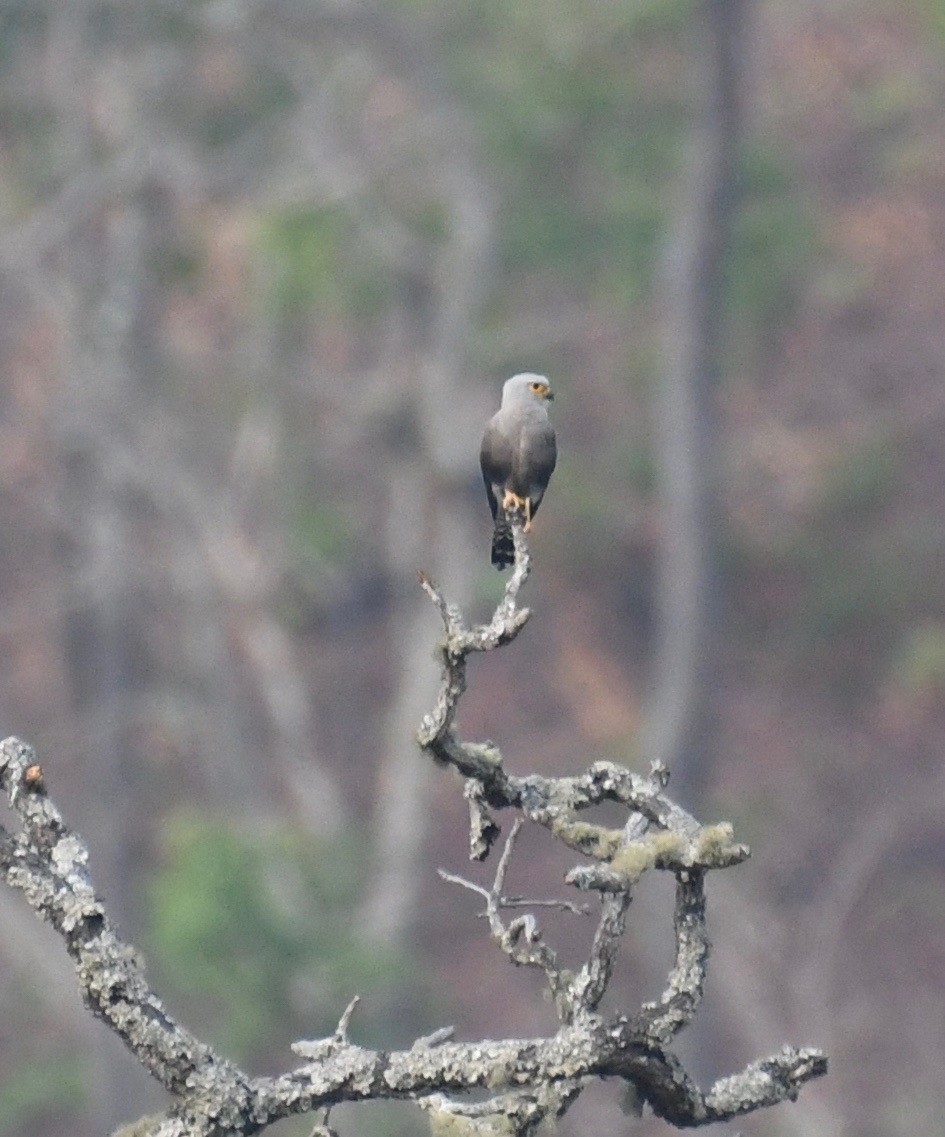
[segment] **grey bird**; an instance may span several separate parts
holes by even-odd
[[[546,377],[525,372],[514,376],[504,383],[500,409],[489,421],[483,437],[480,453],[480,463],[494,525],[491,555],[492,565],[501,570],[514,562],[514,546],[509,511],[520,511],[524,516],[526,533],[540,504],[555,466],[557,454],[555,432],[549,418],[548,403],[555,397]]]

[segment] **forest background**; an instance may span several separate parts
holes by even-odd
[[[682,1055],[710,1079],[788,1041],[825,1047],[832,1070],[798,1102],[741,1124],[753,1137],[892,1137],[937,1129],[945,1037],[945,714],[945,4],[940,0],[660,0],[303,3],[299,0],[3,0],[0,12],[0,729],[35,745],[60,807],[91,846],[93,874],[124,934],[144,950],[156,990],[186,1025],[256,1072],[278,1068],[290,1040],[330,1032],[354,992],[364,1039],[385,1046],[453,1021],[463,1036],[541,1033],[552,1020],[533,979],[504,967],[466,895],[436,879],[437,865],[464,872],[465,813],[455,780],[419,761],[412,735],[435,690],[437,617],[415,582],[420,567],[476,613],[498,595],[475,450],[505,376],[528,368],[551,377],[562,459],[534,531],[533,621],[523,639],[475,666],[462,717],[466,737],[495,737],[515,772],[567,773],[605,756],[644,770],[655,745],[667,755],[679,797],[705,821],[730,818],[754,857],[708,889],[715,951],[706,1008]],[[80,1004],[66,953],[15,894],[0,894],[0,1135],[100,1133],[162,1102],[146,1076]],[[673,489],[673,393],[693,381],[698,398],[700,516],[710,556],[683,597],[668,550],[688,547]],[[671,941],[667,891],[639,897],[615,996],[631,1006],[656,993]],[[560,1132],[656,1134],[666,1126],[621,1115],[616,1087],[588,1091]],[[705,310],[680,302],[679,278],[702,199],[712,263]],[[400,1135],[423,1123],[404,1105],[338,1112],[342,1132]],[[544,895],[565,866],[535,837],[517,883]],[[677,365],[701,312],[710,325],[702,376]],[[701,614],[688,645],[666,636],[675,602],[694,597]],[[723,203],[698,197],[706,145],[722,155]],[[689,673],[693,726],[672,730],[673,682]],[[706,11],[723,11],[730,53],[713,56]],[[577,943],[583,927],[568,916],[548,920],[560,941]]]

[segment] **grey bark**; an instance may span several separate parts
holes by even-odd
[[[461,741],[452,724],[465,685],[467,657],[512,643],[530,616],[517,602],[531,565],[521,526],[515,523],[516,562],[503,598],[488,624],[472,628],[426,577],[420,583],[443,619],[440,692],[417,735],[423,755],[455,768],[466,780],[472,855],[485,860],[499,835],[492,812],[511,809],[518,815],[488,888],[447,873],[447,877],[484,899],[491,936],[510,963],[542,972],[560,1025],[551,1037],[454,1043],[448,1027],[399,1051],[372,1051],[354,1044],[349,1036],[355,998],[331,1037],[295,1044],[303,1064],[281,1076],[254,1078],[221,1057],[169,1017],[147,982],[139,955],[120,939],[90,878],[88,850],[53,804],[31,748],[12,738],[0,744],[0,784],[20,825],[17,833],[0,826],[0,874],[62,936],[85,1001],[175,1100],[167,1113],[135,1123],[138,1137],[193,1137],[257,1133],[281,1118],[349,1102],[400,1097],[458,1123],[492,1118],[507,1132],[522,1136],[569,1108],[590,1078],[620,1078],[659,1116],[680,1128],[709,1124],[794,1098],[807,1081],[826,1073],[826,1059],[820,1051],[788,1047],[701,1091],[669,1046],[695,1015],[701,1002],[709,957],[704,888],[705,873],[741,863],[749,854],[725,825],[704,827],[665,795],[666,773],[657,763],[646,778],[604,761],[572,777],[507,776],[496,746]],[[564,879],[582,895],[599,898],[599,918],[586,960],[575,970],[563,967],[534,913],[551,904],[573,908],[568,902],[506,898],[503,884],[522,824],[538,824],[584,859]],[[634,889],[641,876],[652,869],[675,876],[675,956],[662,994],[632,1013],[601,1012]],[[579,815],[607,802],[644,821],[618,830],[578,819]],[[487,1089],[487,1100],[470,1103],[462,1090]]]

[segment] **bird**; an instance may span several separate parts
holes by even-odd
[[[555,398],[547,378],[533,373],[521,373],[513,376],[504,382],[500,408],[487,423],[480,448],[480,463],[494,526],[490,561],[500,571],[515,562],[510,512],[517,511],[524,515],[525,531],[529,531],[556,464],[557,453],[555,432],[549,417],[549,402]]]

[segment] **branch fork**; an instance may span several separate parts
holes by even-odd
[[[358,1047],[349,1034],[358,998],[351,999],[331,1037],[294,1043],[303,1064],[278,1077],[251,1077],[175,1022],[149,987],[138,953],[122,941],[91,881],[86,844],[68,827],[48,794],[45,777],[30,748],[14,737],[0,743],[0,787],[18,824],[15,832],[0,824],[0,874],[63,939],[85,1001],[172,1097],[166,1113],[135,1123],[137,1137],[210,1137],[257,1133],[285,1117],[315,1112],[324,1118],[313,1133],[334,1137],[327,1115],[338,1102],[393,1098],[411,1100],[430,1113],[434,1133],[455,1133],[458,1118],[469,1124],[465,1132],[526,1137],[543,1121],[564,1114],[591,1078],[622,1078],[634,1096],[674,1126],[689,1127],[725,1120],[794,1098],[805,1083],[826,1073],[827,1060],[819,1050],[788,1047],[701,1091],[668,1046],[698,1011],[710,952],[705,920],[705,873],[741,863],[749,854],[725,826],[703,826],[666,796],[666,771],[657,765],[643,778],[613,763],[599,762],[572,778],[510,777],[495,744],[463,742],[453,728],[457,705],[465,689],[467,657],[512,643],[530,616],[517,600],[531,567],[521,521],[513,520],[515,563],[504,593],[488,624],[471,627],[425,575],[420,582],[443,618],[442,678],[435,705],[417,732],[421,751],[439,763],[454,766],[464,779],[470,818],[470,856],[486,860],[500,833],[491,811],[507,809],[517,813],[488,888],[443,872],[443,878],[481,896],[492,936],[511,963],[542,970],[552,994],[559,1027],[550,1037],[456,1042],[452,1026],[439,1029],[397,1052]],[[632,1014],[604,1016],[600,1012],[638,878],[650,870],[673,872],[676,883],[674,919],[676,954],[662,994]],[[562,967],[534,912],[539,909],[585,910],[572,902],[507,896],[505,882],[519,835],[526,823],[540,825],[583,859],[566,873],[565,885],[598,897],[599,915],[587,958],[575,974]],[[581,813],[605,802],[618,803],[628,812],[623,828],[614,830],[579,819]],[[463,1095],[474,1088],[490,1092],[485,1100],[471,1101]]]
[[[749,847],[736,841],[730,825],[703,826],[665,794],[670,772],[658,761],[643,778],[613,763],[599,762],[571,778],[513,777],[506,773],[496,744],[461,741],[454,728],[455,712],[466,686],[466,662],[471,652],[493,650],[514,640],[530,613],[517,605],[519,592],[528,577],[531,563],[520,518],[513,517],[515,565],[503,596],[488,623],[472,629],[426,576],[420,582],[444,620],[440,686],[434,712],[423,719],[417,742],[436,762],[453,766],[463,776],[470,813],[470,857],[485,861],[501,832],[491,812],[507,808],[519,813],[502,850],[491,889],[441,871],[442,878],[483,896],[493,938],[512,962],[544,970],[562,1028],[592,1022],[624,1051],[623,1073],[656,1113],[681,1126],[708,1124],[794,1097],[803,1083],[826,1072],[826,1058],[818,1051],[788,1049],[720,1082],[704,1095],[667,1048],[677,1033],[693,1018],[701,1003],[710,949],[705,919],[704,874],[739,864],[749,856]],[[503,922],[504,883],[517,837],[525,821],[542,826],[571,849],[590,860],[574,866],[564,877],[566,885],[599,895],[601,911],[587,960],[574,976],[562,968],[533,914]],[[636,882],[650,869],[673,872],[676,882],[674,921],[677,951],[662,996],[608,1026],[596,1014],[609,984]],[[580,812],[611,801],[629,810],[623,829],[611,829],[577,819]],[[554,1110],[563,1111],[581,1090],[574,1082],[565,1099],[556,1099]],[[508,1104],[498,1097],[477,1107],[503,1114]]]

